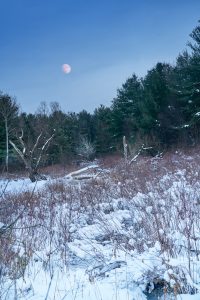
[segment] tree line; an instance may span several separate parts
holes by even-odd
[[[21,152],[25,160],[32,155],[32,164],[36,162],[46,141],[52,137],[45,150],[46,155],[42,158],[41,163],[46,164],[65,163],[84,158],[89,159],[97,155],[101,155],[121,150],[123,137],[125,135],[130,147],[143,146],[157,150],[162,150],[173,146],[182,145],[190,146],[199,143],[200,139],[200,22],[190,34],[191,40],[188,44],[187,50],[178,55],[175,65],[159,62],[141,78],[134,74],[123,83],[121,88],[117,90],[117,94],[110,107],[100,106],[91,114],[84,110],[78,113],[69,112],[67,113],[62,110],[58,102],[53,102],[49,106],[43,101],[35,114],[20,112],[18,104],[14,98],[2,92],[0,94],[0,165],[8,170],[8,164],[17,165],[15,145]]]

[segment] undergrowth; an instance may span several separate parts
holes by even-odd
[[[0,293],[2,300],[7,288],[6,281],[9,277],[14,286],[17,279],[23,277],[27,269],[31,268],[31,261],[38,259],[42,261],[45,269],[52,273],[54,272],[56,256],[56,265],[63,270],[68,267],[74,258],[70,248],[70,243],[79,238],[77,229],[96,224],[101,225],[101,233],[98,238],[98,242],[102,244],[110,243],[115,251],[119,249],[132,256],[151,253],[152,249],[157,249],[159,264],[159,268],[143,271],[147,290],[150,283],[155,286],[159,282],[164,282],[163,286],[172,290],[176,293],[197,293],[200,289],[200,223],[199,168],[200,156],[190,156],[179,153],[174,153],[163,157],[149,158],[144,158],[130,164],[122,160],[94,179],[82,182],[68,182],[63,179],[55,179],[47,183],[44,188],[20,193],[9,193],[5,190],[1,195],[0,204],[0,219],[1,223],[0,236],[0,284],[1,289]],[[127,218],[123,217],[119,223],[107,223],[107,216],[122,211],[127,213]],[[87,239],[87,243],[93,243],[92,239]],[[103,170],[107,167],[102,165]]]

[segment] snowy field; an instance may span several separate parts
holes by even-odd
[[[200,227],[199,168],[194,158],[176,155],[163,163],[164,159],[160,158],[136,162],[131,167],[121,163],[115,168],[108,170],[101,169],[97,174],[93,175],[89,168],[84,171],[90,171],[87,180],[75,179],[71,176],[32,183],[27,179],[11,180],[1,180],[1,221],[0,236],[1,250],[0,299],[5,300],[17,299],[44,300],[113,300],[129,300],[162,299],[195,300],[200,299]]]

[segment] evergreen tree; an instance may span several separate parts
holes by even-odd
[[[175,70],[176,72],[176,91],[179,98],[181,109],[183,115],[182,130],[186,131],[189,136],[197,139],[200,138],[200,26],[198,25],[192,32],[190,36],[192,38],[192,42],[188,43],[191,50],[190,55],[186,50],[178,57]]]
[[[95,109],[93,116],[94,132],[94,136],[95,136],[94,140],[96,147],[96,152],[100,154],[107,153],[109,153],[113,148],[113,142],[111,128],[111,120],[112,116],[111,109],[101,105],[99,108]]]
[[[158,142],[166,145],[170,143],[175,140],[176,136],[174,129],[176,127],[177,119],[177,104],[176,95],[170,87],[172,82],[174,68],[168,64],[164,63],[157,63],[155,67],[147,73],[143,81],[144,91],[144,96],[142,104],[142,117],[140,121],[140,126],[146,134],[151,134]]]
[[[123,84],[121,89],[118,89],[116,98],[114,98],[111,108],[112,110],[112,128],[114,137],[117,142],[121,141],[124,134],[130,140],[134,140],[135,136],[135,132],[137,131],[139,122],[141,115],[141,111],[140,109],[143,96],[143,87],[140,79],[133,73],[132,77],[128,78],[124,84]]]
[[[1,144],[2,148],[0,152],[1,152],[1,154],[5,155],[5,160],[6,170],[8,173],[9,153],[9,140],[11,132],[14,127],[14,123],[18,114],[19,107],[18,106],[16,102],[12,97],[7,94],[2,94],[4,93],[0,92],[0,114],[2,121],[2,126],[0,126],[1,130],[0,134],[5,137],[3,138],[4,142]]]
[[[55,137],[50,147],[49,152],[50,159],[51,163],[65,163],[70,161],[71,159],[75,154],[75,149],[77,141],[78,131],[78,121],[77,114],[73,113],[67,113],[69,114],[64,113],[60,108],[51,112],[49,121],[51,129],[52,128],[54,128],[55,132]]]
[[[188,79],[188,86],[187,90],[190,96],[189,102],[190,106],[191,125],[193,125],[200,129],[200,25],[198,25],[192,32],[190,36],[192,37],[193,42],[189,43],[189,45],[192,50],[191,58],[190,59],[190,63],[188,66],[188,72],[190,75]]]
[[[90,142],[93,142],[94,138],[93,125],[92,115],[85,110],[82,110],[78,115],[78,124],[79,138],[81,139],[83,137],[87,138]]]

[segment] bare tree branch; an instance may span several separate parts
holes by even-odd
[[[21,151],[10,139],[9,142],[13,147],[15,150],[19,155],[23,161],[27,169],[28,168],[30,167],[26,159],[25,158],[23,151]]]
[[[36,143],[35,143],[31,152],[31,155],[32,157],[35,150],[38,145],[40,139],[42,135],[42,131],[37,138]]]
[[[48,138],[44,144],[41,149],[40,154],[37,161],[36,165],[36,169],[39,165],[40,161],[42,157],[43,151],[44,153],[45,148],[53,138],[55,135],[55,133],[53,134],[52,135],[49,139]]]
[[[56,134],[54,133],[45,141],[44,142],[40,149],[39,147],[39,143],[41,139],[43,133],[41,132],[38,136],[34,145],[31,151],[27,151],[27,148],[25,143],[23,139],[23,130],[22,133],[18,138],[21,144],[23,149],[21,151],[14,142],[10,140],[9,142],[13,147],[20,157],[25,165],[29,173],[29,177],[32,182],[43,179],[46,179],[46,177],[39,174],[38,172],[38,168],[41,161],[43,155],[49,143],[53,138]],[[38,150],[37,152],[35,151]]]

